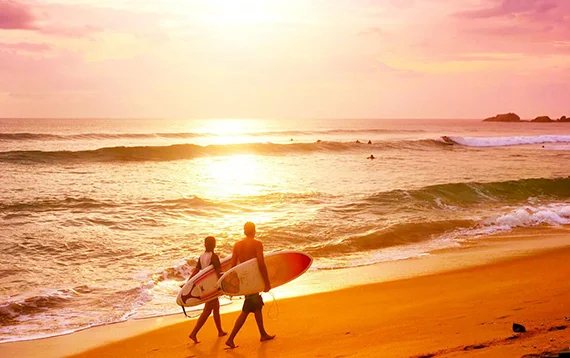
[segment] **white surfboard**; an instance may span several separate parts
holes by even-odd
[[[291,281],[306,272],[311,265],[313,260],[311,256],[299,251],[283,251],[279,252],[271,253],[265,255],[265,262],[271,287],[274,288]],[[263,279],[259,270],[258,262],[256,258],[249,260],[234,267],[229,270],[222,276],[218,282],[221,291],[224,294],[232,296],[247,295],[261,292],[265,289]]]
[[[219,297],[222,293],[217,286],[218,278],[213,266],[214,265],[209,265],[185,283],[177,297],[176,302],[179,306],[189,307],[198,305]],[[231,268],[231,256],[220,260],[221,270],[223,272]]]

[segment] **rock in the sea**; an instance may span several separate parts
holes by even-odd
[[[532,120],[531,122],[552,122],[553,120],[548,116],[539,116]]]
[[[563,116],[557,121],[562,122],[570,122],[570,118],[565,117],[567,116]]]
[[[526,332],[526,328],[522,325],[521,324],[513,323],[512,327],[513,331],[517,333],[521,333]]]
[[[520,122],[520,118],[517,114],[513,113],[508,113],[506,114],[499,114],[493,117],[488,118],[484,119],[484,121],[495,122]]]

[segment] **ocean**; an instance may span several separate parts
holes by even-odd
[[[570,123],[494,123],[477,120],[376,120],[368,119],[302,120],[31,119],[0,119],[0,342],[46,337],[113,322],[181,312],[174,302],[180,285],[187,279],[203,247],[204,236],[216,236],[220,257],[230,256],[233,243],[241,238],[244,222],[254,221],[266,251],[301,250],[314,256],[313,270],[338,269],[429,255],[436,249],[452,249],[489,235],[533,227],[556,228],[570,223]]]

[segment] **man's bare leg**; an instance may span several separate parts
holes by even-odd
[[[261,336],[260,341],[266,341],[275,338],[275,335],[269,335],[265,330],[263,320],[262,309],[260,308],[254,312],[254,314],[259,331]]]
[[[237,319],[231,333],[229,337],[225,343],[228,347],[233,348],[231,349],[236,348],[236,346],[234,342],[234,339],[237,334],[242,327],[248,315],[249,314],[242,311],[240,315]]]

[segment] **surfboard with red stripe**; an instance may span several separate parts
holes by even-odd
[[[217,287],[218,278],[213,266],[209,265],[195,276],[188,280],[179,293],[175,302],[180,306],[189,307],[198,305],[219,297],[222,293]],[[223,272],[231,268],[231,257],[227,257],[220,261],[221,267],[221,271]]]
[[[265,255],[265,261],[268,273],[271,288],[275,288],[291,281],[300,276],[309,269],[313,260],[311,256],[299,251],[282,251],[280,252],[270,253]],[[235,296],[252,294],[264,291],[264,282],[260,272],[257,259],[255,258],[238,265],[225,272],[218,282],[221,292],[226,295]]]

